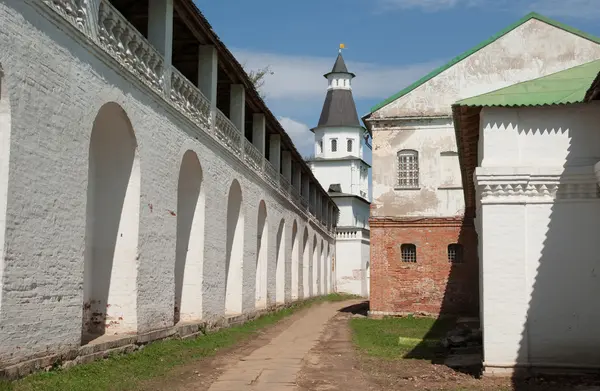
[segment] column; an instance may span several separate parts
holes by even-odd
[[[265,142],[266,124],[265,115],[261,113],[254,113],[253,116],[253,134],[252,136],[253,144],[260,152],[264,157],[265,153]]]
[[[310,204],[310,200],[309,187],[310,189],[309,183],[309,179],[308,174],[304,173],[301,173],[301,179],[302,185],[301,194]]]
[[[148,40],[158,51],[164,58],[164,64],[165,84],[166,92],[170,91],[170,81],[171,83],[170,71],[172,60],[173,28],[173,0],[149,0],[148,21]]]
[[[300,163],[296,162],[293,164],[295,165],[295,169],[293,173],[293,178],[292,183],[299,193],[301,193],[302,183],[301,167]]]
[[[270,162],[278,173],[280,172],[281,164],[281,136],[278,134],[271,134],[270,137]]]
[[[283,151],[282,154],[282,172],[284,177],[291,183],[292,177],[292,165],[291,152],[289,151]]]
[[[214,130],[217,106],[217,93],[218,71],[218,56],[216,48],[212,45],[200,45],[199,50],[198,82],[198,86],[200,90],[210,103],[211,111],[210,125],[212,130]]]
[[[244,137],[245,133],[245,90],[243,85],[239,84],[231,84],[230,105],[230,120],[241,133]]]

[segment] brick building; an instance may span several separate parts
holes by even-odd
[[[479,269],[477,239],[473,222],[475,211],[464,207],[464,194],[451,106],[456,101],[543,76],[600,58],[600,39],[584,34],[533,12],[491,38],[459,56],[373,108],[363,119],[373,138],[373,198],[370,221],[371,233],[371,310],[373,314],[426,313],[478,314],[479,304]]]

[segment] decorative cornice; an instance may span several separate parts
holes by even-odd
[[[88,0],[43,0],[43,2],[54,10],[75,27],[85,33],[86,31],[86,26],[88,18],[87,15]]]
[[[571,169],[550,169],[546,174],[538,172],[530,174],[518,173],[507,175],[502,175],[497,172],[493,173],[488,170],[478,168],[475,174],[475,181],[477,197],[483,204],[508,203],[553,203],[557,201],[572,200],[600,200],[600,194],[596,178],[592,170],[587,167],[579,167]]]
[[[434,227],[454,227],[456,228],[473,226],[473,220],[467,216],[454,216],[452,217],[418,217],[414,218],[404,217],[371,217],[369,220],[369,224],[371,228],[382,228],[386,227],[403,228]]]

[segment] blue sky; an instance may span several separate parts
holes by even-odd
[[[195,0],[217,33],[242,64],[251,70],[270,65],[275,74],[267,77],[264,89],[268,105],[294,140],[302,154],[312,153],[313,135],[307,129],[316,125],[325,95],[326,80],[321,76],[332,68],[340,42],[347,46],[344,54],[349,70],[357,74],[353,84],[353,91],[360,117],[368,112],[371,107],[461,53],[493,35],[532,10],[589,33],[600,36],[600,0],[258,0]]]

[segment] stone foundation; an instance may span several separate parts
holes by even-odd
[[[242,324],[268,314],[277,312],[283,309],[296,305],[301,302],[293,302],[270,307],[266,309],[258,310],[239,315],[219,318],[197,322],[182,323],[166,328],[136,335],[126,335],[103,341],[99,338],[100,342],[93,342],[74,349],[68,349],[0,368],[0,379],[14,380],[38,371],[59,367],[68,368],[80,364],[89,363],[97,360],[106,358],[114,354],[125,354],[133,352],[152,342],[167,339],[186,339],[199,337],[229,327]]]

